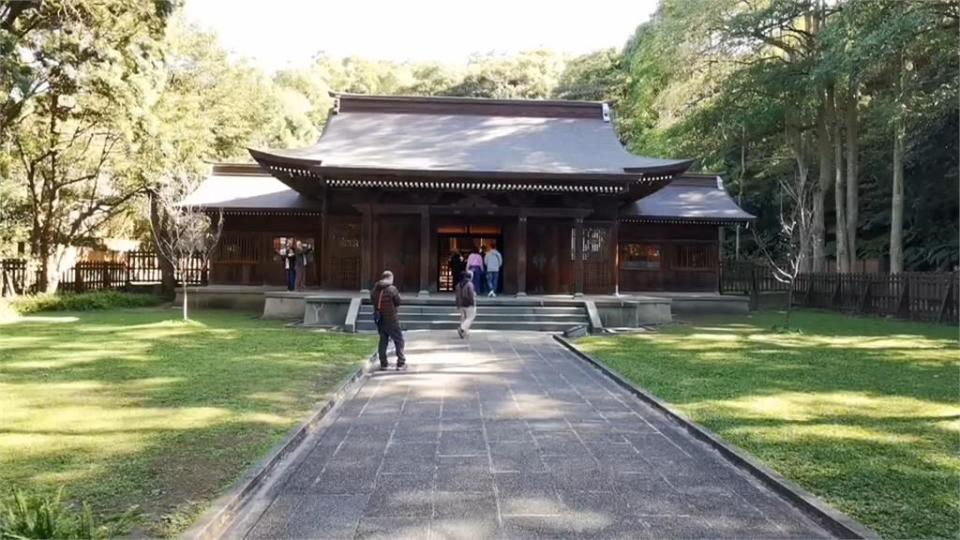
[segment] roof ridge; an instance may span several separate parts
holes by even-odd
[[[212,164],[212,175],[219,176],[270,176],[269,172],[262,168],[259,163],[235,162],[216,162]]]
[[[465,115],[579,118],[605,119],[604,112],[609,108],[604,102],[593,101],[531,99],[508,99],[450,96],[401,96],[330,93],[337,101],[333,112],[360,112]]]

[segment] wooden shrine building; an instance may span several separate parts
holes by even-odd
[[[292,237],[313,245],[316,264],[308,268],[306,285],[331,290],[367,289],[384,269],[393,270],[397,286],[406,293],[448,291],[453,285],[446,265],[451,251],[495,243],[504,257],[503,293],[526,294],[578,293],[595,294],[640,291],[716,291],[722,225],[753,220],[728,196],[717,176],[685,173],[693,161],[646,158],[628,153],[617,139],[606,104],[598,102],[338,95],[322,135],[314,146],[290,150],[249,150],[257,164],[219,164],[187,202],[225,214],[224,234],[211,267],[210,284],[283,285],[284,269],[276,252],[283,240]]]

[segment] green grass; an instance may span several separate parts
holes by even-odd
[[[63,484],[72,500],[89,502],[97,514],[108,515],[139,504],[144,513],[136,526],[151,535],[171,535],[183,529],[218,495],[270,449],[373,350],[370,338],[284,328],[282,323],[252,319],[247,315],[228,312],[195,312],[195,321],[183,323],[177,310],[134,309],[93,312],[59,313],[36,322],[0,324],[0,489],[20,488],[52,493]]]
[[[750,316],[706,318],[665,328],[657,333],[581,339],[577,345],[640,386],[672,404],[676,409],[881,534],[889,538],[960,537],[960,429],[958,332],[955,327],[851,317],[838,314],[804,311],[795,313],[792,326],[800,332],[776,332],[770,329],[784,321],[780,313],[761,313]]]

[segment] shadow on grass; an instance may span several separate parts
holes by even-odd
[[[887,537],[957,537],[960,533],[960,497],[956,497],[960,478],[960,413],[957,378],[960,365],[955,329],[940,326],[846,317],[838,314],[799,312],[793,318],[799,333],[780,333],[769,330],[782,319],[776,314],[758,314],[750,317],[712,318],[666,328],[661,333],[614,337],[590,337],[579,342],[579,346],[727,440],[755,455],[774,469],[821,496]]]
[[[89,501],[97,511],[110,512],[138,503],[146,512],[145,526],[154,534],[169,534],[190,523],[183,513],[192,515],[269,449],[369,353],[373,343],[366,337],[302,332],[286,328],[280,323],[251,320],[243,314],[198,312],[199,323],[178,322],[176,313],[155,309],[78,314],[79,322],[69,325],[6,325],[0,339],[0,475],[1,484],[48,490],[65,483],[72,497]]]

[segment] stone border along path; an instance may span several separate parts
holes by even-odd
[[[751,477],[543,333],[476,333],[463,342],[452,332],[408,332],[408,372],[377,372],[341,407],[336,418],[261,496],[260,515],[246,515],[223,536],[230,538],[553,538],[830,537],[827,531]]]

